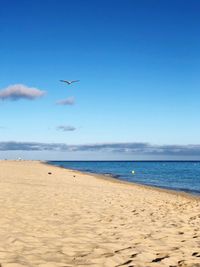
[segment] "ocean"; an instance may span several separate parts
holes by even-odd
[[[50,161],[47,163],[65,168],[77,170],[85,172],[101,174],[114,177],[119,180],[132,182],[145,185],[149,185],[167,189],[170,189],[178,191],[182,191],[196,195],[200,195],[200,161],[139,161],[141,162],[135,161]]]

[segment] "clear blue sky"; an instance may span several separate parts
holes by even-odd
[[[200,2],[196,0],[170,0],[166,1],[158,0],[98,0],[73,0],[13,1],[1,1],[0,16],[0,89],[3,90],[11,85],[20,84],[46,91],[46,95],[34,100],[20,99],[16,101],[4,100],[0,102],[0,142],[11,142],[63,143],[69,145],[73,145],[129,143],[148,143],[154,146],[171,145],[187,146],[189,144],[200,145],[200,107],[199,103],[200,95]],[[140,156],[135,152],[128,153],[119,151],[111,152],[95,149],[92,153],[89,149],[85,152],[79,151],[73,152],[57,151],[21,151],[22,157],[33,158],[92,159],[96,158],[103,159],[159,158],[159,155],[145,155]],[[74,105],[57,105],[55,102],[73,96],[75,100]],[[1,157],[13,157],[20,154],[11,148],[6,151],[1,151]],[[69,86],[59,82],[60,79],[80,79],[80,82]],[[74,131],[64,131],[58,126],[75,127]],[[194,156],[200,158],[200,153]],[[161,158],[165,158],[164,152]]]

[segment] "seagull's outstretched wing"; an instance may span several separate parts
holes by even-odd
[[[60,82],[64,82],[68,84],[70,84],[70,82],[66,80],[60,80]]]
[[[72,81],[70,82],[72,83],[81,81],[79,80],[74,80]]]

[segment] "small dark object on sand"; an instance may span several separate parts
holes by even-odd
[[[50,175],[53,173],[49,172],[47,173]]]
[[[77,176],[73,175],[74,178]]]

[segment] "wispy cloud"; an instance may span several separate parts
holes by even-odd
[[[56,104],[61,105],[74,105],[75,104],[75,100],[74,97],[69,97],[66,99],[60,100],[56,102]]]
[[[57,127],[57,130],[66,131],[74,131],[77,129],[73,126],[71,126],[61,125]]]
[[[28,87],[26,85],[20,84],[14,84],[16,85],[11,85],[4,89],[0,91],[0,100],[10,100],[17,101],[15,100],[25,99],[32,100],[42,96],[46,93],[36,88]]]
[[[179,156],[200,156],[200,145],[154,145],[147,143],[110,143],[96,144],[74,145],[69,145],[62,143],[48,143],[26,142],[15,142],[0,142],[0,151],[16,150],[35,151],[42,151],[46,150],[53,151],[72,151],[76,152],[77,151],[96,152],[119,153],[133,155],[165,155],[170,156],[168,155]]]

